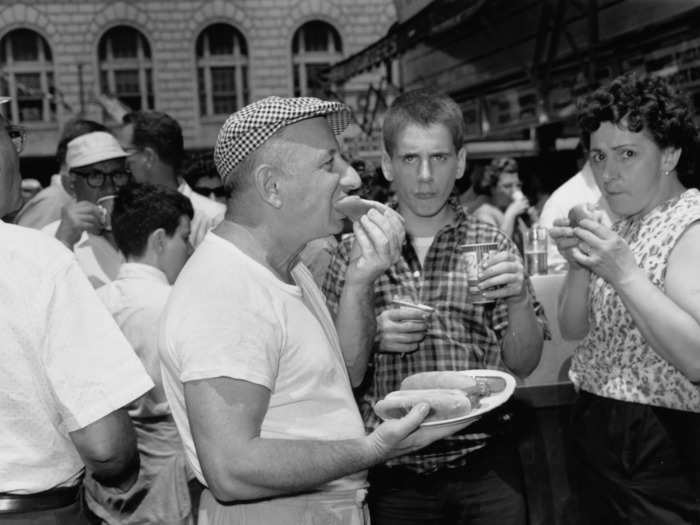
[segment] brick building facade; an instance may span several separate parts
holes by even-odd
[[[221,124],[229,113],[248,102],[270,95],[319,94],[319,72],[331,63],[357,52],[385,34],[397,17],[392,0],[161,0],[105,1],[35,0],[16,3],[0,0],[0,93],[14,95],[9,117],[28,128],[29,138],[23,157],[53,156],[61,123],[79,114],[100,121],[109,121],[109,113],[99,101],[100,95],[112,93],[132,108],[145,107],[168,112],[182,123],[187,149],[211,148]],[[340,97],[352,105],[375,79],[363,76],[346,85]]]

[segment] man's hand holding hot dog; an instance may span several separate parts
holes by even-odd
[[[373,208],[353,222],[355,241],[351,250],[349,262],[345,275],[345,283],[340,297],[336,325],[349,375],[353,385],[358,385],[363,379],[371,349],[376,326],[374,311],[374,281],[394,263],[398,260],[405,237],[405,231],[402,217],[388,206],[373,202]]]

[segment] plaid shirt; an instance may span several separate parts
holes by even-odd
[[[422,267],[410,241],[404,244],[401,259],[378,278],[375,284],[375,312],[377,316],[384,310],[392,308],[391,301],[396,296],[409,296],[413,301],[430,305],[436,309],[424,340],[419,344],[417,352],[403,354],[379,352],[379,335],[375,339],[368,374],[359,392],[358,403],[368,431],[372,430],[382,422],[373,411],[373,405],[391,391],[398,390],[402,379],[409,375],[425,371],[475,369],[492,369],[509,371],[501,357],[501,343],[509,323],[507,306],[504,301],[483,305],[475,305],[466,301],[467,291],[464,271],[459,265],[459,246],[463,244],[496,242],[500,251],[507,250],[519,257],[517,248],[500,230],[465,213],[455,199],[449,202],[455,211],[456,220],[439,231],[433,240]],[[484,446],[488,434],[457,434],[433,444],[417,453],[403,456],[389,461],[388,466],[402,465],[418,472],[432,471],[442,467],[455,467],[467,464],[467,453]],[[351,247],[354,239],[351,234],[340,243],[331,261],[324,283],[323,289],[331,313],[336,316]],[[544,327],[545,337],[549,337],[547,324],[541,304],[534,300],[534,306],[538,321]],[[530,293],[534,299],[532,287],[528,278],[526,283]]]

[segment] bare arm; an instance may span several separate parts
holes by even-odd
[[[507,305],[509,325],[508,330],[502,341],[502,355],[504,362],[510,370],[520,377],[525,377],[534,370],[540,360],[543,343],[543,327],[538,321],[533,307],[531,297],[525,284],[524,269],[521,260],[510,252],[502,252],[489,258],[487,264],[480,277],[480,285],[484,290],[486,297],[505,299]]]
[[[557,313],[559,326],[562,337],[566,340],[575,340],[582,339],[587,333],[589,329],[588,320],[588,289],[591,273],[589,269],[579,263],[582,253],[579,247],[581,240],[574,235],[574,229],[570,227],[568,218],[562,218],[554,220],[554,226],[549,230],[550,236],[556,244],[559,252],[567,261],[569,265],[565,280],[559,295]]]
[[[376,331],[376,320],[374,308],[374,281],[399,258],[405,233],[402,220],[396,212],[387,208],[384,213],[372,210],[353,225],[355,240],[345,278],[345,283],[339,300],[336,327],[352,386],[359,386],[365,375]]]
[[[648,343],[658,354],[677,368],[693,382],[700,382],[700,273],[697,266],[700,259],[700,224],[696,223],[687,230],[680,239],[670,255],[666,276],[666,290],[665,294],[650,282],[642,269],[638,268],[634,272],[629,272],[613,285],[625,304],[635,323]]]
[[[118,409],[87,426],[70,433],[71,438],[86,466],[96,480],[103,485],[128,490],[136,480],[139,469],[139,457],[136,445],[136,438],[130,418],[125,409]]]
[[[209,488],[218,499],[224,501],[255,499],[310,490],[330,481],[361,470],[394,456],[416,450],[455,431],[441,431],[432,427],[414,431],[427,414],[428,405],[417,406],[404,418],[384,423],[372,435],[355,439],[327,441],[302,439],[298,440],[260,438],[260,431],[270,398],[270,392],[265,387],[241,380],[221,377],[185,383],[185,399],[196,450]]]
[[[518,376],[523,378],[530,374],[539,364],[543,345],[543,327],[538,321],[532,303],[532,299],[524,287],[524,293],[520,296],[507,301],[509,322],[507,331],[502,343],[502,355],[505,365]]]

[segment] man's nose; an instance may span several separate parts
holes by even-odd
[[[360,188],[362,183],[359,175],[353,167],[343,159],[338,159],[341,176],[340,184],[345,192]]]
[[[419,165],[418,179],[425,182],[430,181],[432,177],[432,173],[429,161],[421,161]]]

